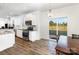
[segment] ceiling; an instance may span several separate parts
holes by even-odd
[[[37,3],[39,4],[35,3],[36,4],[32,3],[0,3],[0,17],[10,16],[14,16],[28,13],[30,12],[39,10],[40,11],[52,9],[55,9],[64,7],[72,5],[75,5],[71,3]]]

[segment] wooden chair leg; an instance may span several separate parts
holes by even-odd
[[[56,54],[59,55],[60,55],[60,53],[57,49],[56,51]]]

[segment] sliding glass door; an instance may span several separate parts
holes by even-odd
[[[67,35],[67,19],[69,18],[65,17],[59,17],[57,18],[49,18],[49,32],[50,38],[55,38],[56,36],[63,35]]]
[[[58,35],[63,35],[67,36],[67,17],[62,17],[58,18]]]
[[[53,35],[51,34],[56,35],[56,26],[57,26],[56,22],[53,22],[56,20],[51,18],[49,21],[49,31],[50,35]]]

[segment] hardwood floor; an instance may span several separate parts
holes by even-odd
[[[51,40],[43,40],[45,39],[39,40],[34,42],[26,41],[17,37],[16,38],[16,42],[14,46],[5,50],[1,52],[0,51],[0,55],[46,55],[55,54],[55,50],[56,49],[52,48],[55,44],[53,43],[56,43]]]

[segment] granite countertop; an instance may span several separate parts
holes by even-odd
[[[0,31],[0,35],[7,34],[14,33],[11,31],[2,31],[1,33]]]
[[[35,31],[37,30],[33,30],[23,29],[16,29],[18,30],[29,31]]]

